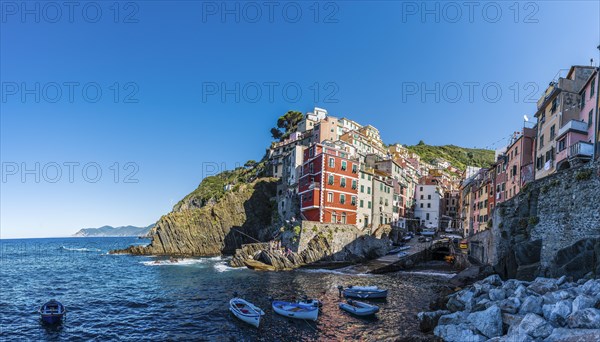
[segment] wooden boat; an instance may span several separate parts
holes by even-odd
[[[39,310],[41,317],[42,322],[46,324],[57,324],[61,323],[66,313],[65,307],[59,302],[53,299],[48,302],[42,305]]]
[[[277,301],[272,301],[272,307],[275,312],[283,316],[292,318],[299,319],[311,320],[316,321],[318,317],[319,308],[313,305],[301,304],[293,302]]]
[[[365,299],[383,299],[387,297],[388,290],[380,289],[376,286],[350,286],[344,290],[340,285],[338,288],[340,292],[346,297]]]
[[[239,298],[234,298],[230,300],[229,307],[230,311],[239,319],[257,328],[259,327],[261,317],[265,314],[264,311],[257,307],[251,303],[243,299]]]
[[[354,315],[361,316],[361,317],[373,315],[379,311],[379,307],[375,305],[372,305],[358,301],[348,300],[347,303],[339,303],[340,310],[341,309]]]

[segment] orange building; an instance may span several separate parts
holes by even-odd
[[[323,223],[356,224],[357,214],[358,180],[359,164],[357,160],[350,158],[348,152],[323,144],[314,144],[304,151],[304,162],[299,183],[299,193],[301,197],[301,212],[305,219]]]

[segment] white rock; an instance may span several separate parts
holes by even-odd
[[[528,313],[536,313],[534,314],[542,315],[543,311],[542,313],[543,298],[538,296],[530,296],[526,297],[521,306],[519,312],[519,314],[524,315]]]
[[[476,328],[478,332],[489,338],[500,336],[502,335],[502,317],[500,308],[495,305],[483,311],[476,312],[469,314],[468,317],[469,322]]]
[[[572,314],[580,310],[595,307],[593,306],[597,303],[596,299],[586,295],[578,295],[574,300],[572,304]]]
[[[554,324],[558,326],[565,326],[567,317],[571,314],[572,301],[567,300],[562,300],[555,304],[551,304],[543,305],[542,309],[545,319]]]
[[[528,313],[523,319],[519,325],[514,329],[511,328],[510,335],[519,334],[525,334],[530,336],[536,339],[548,337],[552,332],[554,328],[540,316],[533,313]]]

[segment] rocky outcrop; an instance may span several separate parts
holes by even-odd
[[[339,239],[334,235],[314,234],[308,242],[302,244],[303,248],[298,252],[292,252],[292,248],[274,248],[272,244],[266,243],[258,243],[245,245],[241,248],[237,250],[230,264],[232,267],[240,267],[245,266],[252,269],[263,270],[290,270],[317,262],[336,261],[350,261],[357,262],[384,255],[390,247],[390,241],[386,239],[379,239],[372,236],[360,236],[341,248],[336,247],[336,243],[339,243]]]
[[[493,275],[447,297],[447,315],[442,311],[420,313],[417,317],[421,324],[422,331],[431,331],[432,322],[437,322],[433,330],[435,335],[446,341],[588,341],[597,340],[600,335],[600,279],[582,279],[575,283],[565,276],[558,279],[537,277],[533,282],[514,280],[502,281],[499,276]]]
[[[208,256],[232,253],[243,244],[259,240],[263,241],[270,238],[272,233],[271,228],[273,214],[276,210],[271,200],[276,194],[276,179],[263,178],[247,184],[240,184],[236,189],[225,192],[219,199],[213,203],[209,200],[207,205],[199,208],[190,204],[178,205],[176,210],[160,218],[150,233],[152,241],[148,246],[132,246],[124,250],[113,251],[110,253],[128,253],[138,255]]]

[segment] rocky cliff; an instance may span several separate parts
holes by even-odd
[[[238,182],[229,191],[222,190],[226,181],[210,179],[208,181],[218,184],[212,187],[212,192],[208,191],[204,180],[198,189],[177,204],[172,212],[160,218],[150,233],[152,241],[147,247],[132,246],[124,250],[113,251],[110,253],[128,253],[138,255],[208,256],[212,256],[232,253],[243,244],[268,239],[272,233],[271,226],[274,212],[276,212],[275,204],[272,200],[276,193],[276,179],[268,178],[258,178],[246,183]]]
[[[493,228],[470,239],[471,255],[482,262],[492,264],[498,273],[504,277],[531,280],[538,276],[555,277],[566,275],[578,279],[591,272],[596,275],[600,274],[600,176],[599,164],[563,171],[527,185],[516,198],[498,205],[494,215]]]

